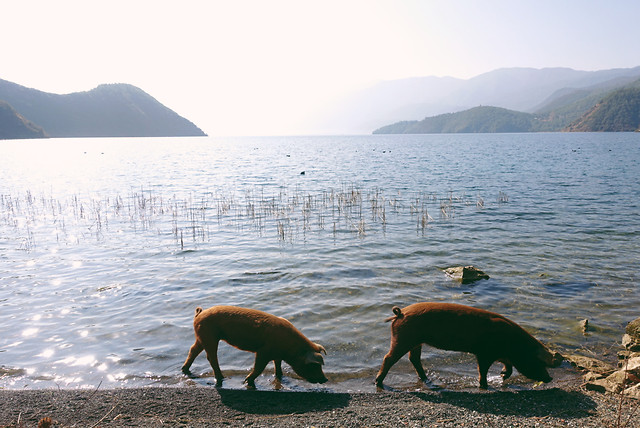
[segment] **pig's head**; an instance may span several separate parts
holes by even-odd
[[[550,382],[552,378],[549,374],[544,363],[539,360],[532,360],[523,365],[516,366],[517,370],[525,376],[533,380],[541,381],[546,383]]]
[[[558,367],[562,361],[562,356],[558,353],[551,353],[544,347],[540,347],[537,351],[521,356],[519,363],[516,367],[518,371],[527,377],[534,380],[541,381],[546,383],[551,381],[552,379],[547,370],[547,367]]]
[[[315,344],[316,349],[310,349],[299,355],[287,362],[297,374],[312,383],[324,383],[328,380],[325,376],[322,370],[322,365],[325,363],[321,351],[326,354],[326,350],[321,345]]]

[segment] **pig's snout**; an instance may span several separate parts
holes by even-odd
[[[328,380],[324,374],[320,365],[321,364],[307,364],[302,368],[296,371],[294,367],[294,369],[297,373],[308,381],[312,383],[317,383],[321,384],[327,382]]]
[[[308,380],[312,383],[317,383],[322,384],[327,382],[328,380],[324,375],[323,376],[319,378],[310,379]]]

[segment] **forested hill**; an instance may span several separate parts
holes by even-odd
[[[7,103],[0,100],[0,139],[18,139],[41,138],[46,137],[43,129],[25,119],[20,115]]]
[[[616,132],[635,131],[640,130],[640,88],[629,88],[616,91],[606,97],[578,120],[569,125],[566,130],[570,131],[587,132]]]
[[[427,118],[420,121],[406,121],[386,126],[374,131],[374,134],[382,134],[405,133],[410,134],[433,133],[494,133],[517,132],[528,132],[532,130],[535,119],[533,115],[497,107],[481,106],[460,112],[445,114]]]
[[[137,137],[204,136],[204,132],[191,122],[177,114],[137,87],[126,84],[111,84],[101,85],[90,91],[59,95],[28,88],[0,79],[0,100],[4,100],[23,117],[43,128],[50,137]]]

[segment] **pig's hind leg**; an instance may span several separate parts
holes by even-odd
[[[274,360],[275,375],[276,379],[281,380],[283,376],[283,374],[281,366],[282,360]]]
[[[384,356],[382,365],[376,377],[375,382],[377,386],[382,386],[383,381],[391,367],[410,350],[403,347],[398,346],[396,342],[392,341],[392,346],[388,353]]]
[[[409,359],[416,371],[418,375],[422,381],[426,381],[427,377],[423,368],[421,361],[421,350],[422,346],[421,344],[410,350],[409,355]]]
[[[214,372],[215,377],[217,386],[221,386],[223,381],[224,377],[219,366],[218,358],[217,357],[217,353],[219,341],[215,340],[209,345],[205,347],[207,358]]]

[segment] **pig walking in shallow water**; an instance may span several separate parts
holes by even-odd
[[[546,367],[556,367],[563,361],[559,353],[552,353],[542,344],[517,324],[496,313],[463,305],[444,303],[417,303],[403,308],[393,307],[394,316],[385,321],[392,321],[391,346],[376,377],[376,385],[381,386],[390,368],[406,353],[420,378],[424,381],[426,377],[420,358],[422,343],[441,349],[471,353],[476,355],[478,367],[480,388],[487,389],[487,370],[496,361],[500,361],[504,366],[502,373],[504,380],[511,376],[513,367],[530,379],[547,382],[552,380],[547,371]]]
[[[263,371],[270,361],[274,361],[276,378],[282,379],[281,361],[286,361],[296,373],[308,381],[314,383],[323,383],[327,381],[321,367],[324,363],[321,352],[327,353],[322,346],[312,342],[308,339],[286,319],[257,310],[231,306],[215,306],[205,310],[199,307],[195,310],[194,327],[196,339],[190,350],[187,358],[181,370],[187,374],[195,358],[204,350],[215,374],[217,384],[221,386],[223,377],[219,365],[217,355],[218,344],[221,339],[239,349],[256,353],[254,367],[244,381],[250,386],[255,386],[255,380]]]

